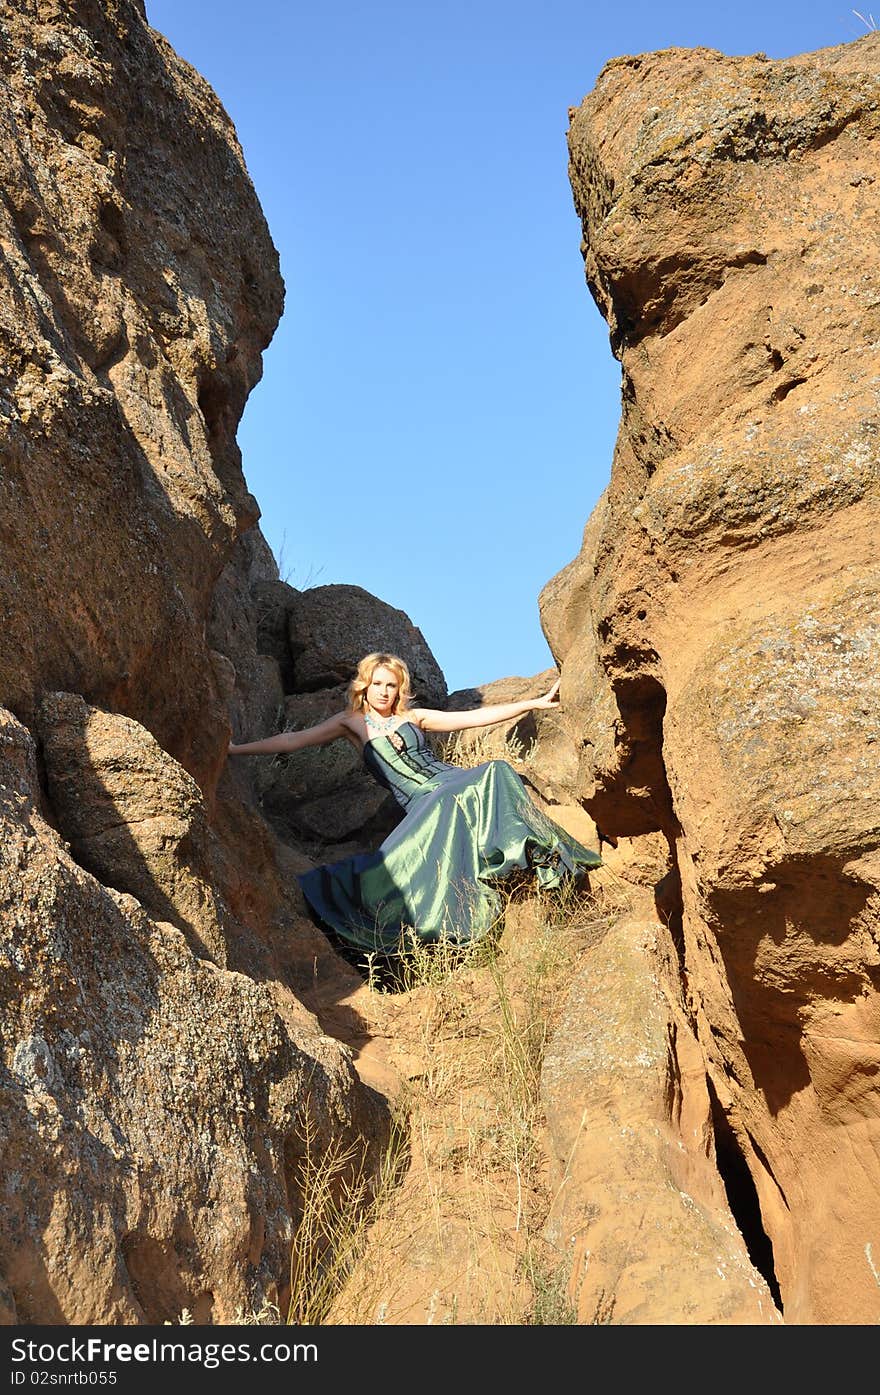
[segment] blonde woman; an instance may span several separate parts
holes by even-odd
[[[602,864],[599,855],[585,848],[539,810],[528,795],[521,779],[507,762],[496,759],[466,770],[439,760],[426,739],[427,732],[447,733],[509,721],[532,711],[558,708],[558,680],[544,696],[457,712],[410,706],[411,686],[407,665],[398,656],[377,651],[363,658],[350,685],[347,709],[312,727],[229,747],[231,755],[286,753],[344,738],[358,748],[371,775],[393,794],[405,816],[377,850],[313,869],[298,878],[304,894],[316,917],[351,945],[388,954],[406,948],[406,936],[413,932],[425,942],[445,937],[460,942],[481,938],[497,919],[501,904],[497,883],[518,868],[532,869],[540,886],[554,886]]]

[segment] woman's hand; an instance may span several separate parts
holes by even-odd
[[[531,705],[533,709],[558,708],[560,704],[558,693],[561,680],[558,679],[548,691],[548,692],[541,697],[533,700]]]

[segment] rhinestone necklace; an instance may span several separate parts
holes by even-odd
[[[395,727],[395,718],[393,714],[384,718],[375,716],[365,708],[364,713],[364,719],[367,726],[381,733],[387,733]]]

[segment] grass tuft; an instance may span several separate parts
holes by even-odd
[[[407,1155],[406,1133],[395,1126],[377,1173],[372,1176],[363,1169],[363,1155],[356,1145],[333,1144],[316,1152],[313,1124],[308,1114],[301,1130],[302,1153],[292,1181],[301,1201],[301,1214],[291,1248],[287,1323],[298,1325],[320,1324],[325,1320],[333,1300],[355,1266],[372,1220],[381,1210],[390,1192],[397,1186]]]

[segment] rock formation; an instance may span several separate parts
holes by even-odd
[[[271,1300],[284,1307],[291,1237],[303,1209],[298,1170],[305,1150],[343,1149],[369,1178],[390,1126],[386,1103],[360,1082],[351,1050],[325,1035],[302,999],[318,985],[327,999],[359,982],[305,918],[291,873],[302,861],[282,846],[224,768],[232,719],[269,723],[284,693],[278,661],[257,648],[252,589],[278,581],[241,469],[235,428],[283,306],[277,259],[229,120],[205,82],[148,26],[139,0],[11,0],[2,15],[0,275],[0,596],[5,641],[0,649],[0,955],[2,978],[0,1312],[5,1323],[164,1323],[188,1307],[197,1322],[226,1322]]]
[[[690,1110],[710,1135],[741,1226],[746,1209],[762,1249],[761,1265],[789,1323],[872,1323],[878,1314],[880,1092],[876,1084],[880,1027],[880,776],[874,753],[878,732],[878,382],[880,378],[877,193],[880,174],[880,36],[872,33],[851,44],[783,61],[672,49],[608,63],[585,102],[570,113],[570,169],[588,280],[622,367],[622,414],[610,484],[586,528],[581,555],[547,585],[541,599],[544,630],[562,669],[563,719],[577,757],[555,773],[604,829],[619,836],[664,835],[675,896],[666,902],[671,945],[664,994],[683,1011],[670,1021],[665,1071],[679,1084],[636,1128],[646,1137]],[[592,1255],[592,1272],[581,1276],[585,1307],[610,1280],[630,1289],[651,1247],[614,1251],[606,1220],[581,1212],[578,1246]],[[639,1200],[640,1184],[622,1188],[620,1167],[599,1186],[598,1209]],[[591,1176],[590,1138],[580,1138],[576,1168]],[[580,1030],[602,1010],[587,1003]]]
[[[446,685],[421,634],[405,616],[353,586],[297,591],[279,577],[241,471],[235,428],[283,306],[277,259],[230,123],[211,90],[147,25],[141,0],[10,0],[2,17],[0,309],[0,591],[5,641],[0,654],[0,1179],[0,1322],[162,1324],[188,1308],[198,1323],[225,1322],[286,1296],[291,1237],[302,1219],[302,1157],[332,1146],[369,1180],[390,1130],[388,1104],[352,1051],[322,1030],[321,1021],[375,1049],[356,1006],[362,983],[304,916],[294,877],[311,853],[378,837],[393,814],[347,754],[328,749],[303,768],[227,766],[227,741],[319,719],[336,706],[363,650],[391,645],[411,662],[419,699],[442,706]],[[609,63],[570,125],[571,173],[589,280],[623,369],[623,413],[610,486],[585,531],[583,551],[542,593],[543,624],[563,676],[563,709],[474,739],[473,752],[504,756],[513,736],[539,799],[622,843],[609,853],[647,893],[595,946],[586,973],[573,978],[541,1084],[558,1185],[546,1235],[569,1259],[580,1322],[873,1323],[880,1301],[877,1051],[880,969],[876,615],[877,409],[880,304],[875,275],[880,36],[857,43],[780,63],[678,49]],[[473,689],[460,705],[543,691],[549,674]]]
[[[359,1086],[349,1054],[317,1030],[315,1021],[278,979],[228,971],[210,954],[193,952],[186,898],[163,892],[161,871],[144,855],[139,877],[169,904],[167,916],[86,871],[44,815],[33,743],[22,725],[6,714],[0,728],[0,957],[3,979],[2,1279],[0,1310],[3,1323],[160,1323],[173,1320],[187,1307],[197,1322],[228,1322],[265,1301],[283,1302],[291,1234],[299,1216],[298,1164],[306,1145],[325,1150],[341,1136],[362,1141],[367,1167],[382,1135],[382,1110]],[[86,813],[96,836],[81,839],[86,858],[122,880],[138,856],[134,844],[124,860],[117,844],[134,830],[161,828],[152,799],[136,810],[137,777],[127,782],[126,826],[111,830],[117,847],[103,840],[94,804]],[[169,759],[155,752],[148,796],[168,774]],[[119,736],[132,736],[133,723],[117,718]]]
[[[69,6],[44,0],[6,6],[2,49],[4,142],[1,160],[4,275],[0,289],[3,481],[3,645],[0,689],[9,705],[29,722],[40,692],[65,689],[143,722],[194,777],[212,787],[221,766],[227,713],[203,637],[213,587],[237,533],[257,521],[258,509],[243,480],[234,431],[282,308],[283,290],[272,245],[231,126],[209,86],[148,27],[135,0]],[[172,657],[179,682],[172,688],[163,676]]]

